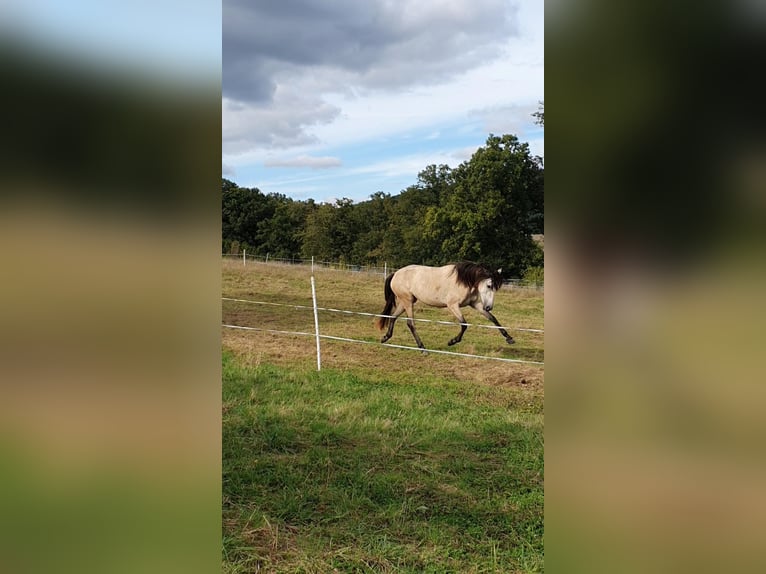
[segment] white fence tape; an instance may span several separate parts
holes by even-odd
[[[345,342],[380,345],[386,347],[418,351],[425,351],[418,347],[390,344],[388,343],[382,344],[374,342],[334,336],[305,332],[298,332],[240,326],[236,325],[222,324],[222,327],[234,329],[279,334],[317,337],[323,339],[335,340]],[[434,353],[472,358],[514,363],[531,364],[543,366],[543,362],[518,359],[513,359],[470,354],[431,349],[426,349],[425,352],[430,353]]]
[[[253,304],[288,307],[298,309],[313,309],[313,306],[288,304],[250,300],[226,297],[222,297],[222,300]],[[352,311],[331,308],[317,307],[316,310],[354,315],[374,317],[395,318],[391,315],[385,315],[373,313]],[[414,318],[415,321],[455,326],[462,324],[454,321],[433,320],[420,318]],[[506,330],[511,330],[538,333],[544,333],[543,329],[524,328],[516,327],[506,327]],[[469,323],[462,323],[463,325],[481,328],[494,329],[504,328],[493,325],[489,325]]]
[[[303,265],[311,268],[311,273],[313,273],[315,268],[319,268],[336,271],[344,271],[358,273],[368,273],[380,275],[384,278],[391,272],[397,269],[393,267],[389,268],[386,261],[383,267],[378,267],[370,265],[358,265],[340,262],[324,261],[315,261],[313,257],[311,259],[295,258],[273,258],[268,255],[264,256],[258,255],[247,255],[243,252],[242,256],[243,262],[250,261],[257,263],[271,263],[289,265]],[[504,285],[516,289],[538,291],[544,291],[544,283],[526,284],[519,277],[505,280]],[[235,259],[240,257],[239,253],[223,253],[221,258],[228,259]]]

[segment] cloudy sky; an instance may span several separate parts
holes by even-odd
[[[223,105],[222,174],[242,186],[257,187],[265,193],[281,193],[294,198],[328,201],[343,197],[361,201],[378,191],[394,194],[417,182],[417,174],[429,164],[459,165],[486,141],[488,134],[512,133],[529,143],[533,154],[544,156],[543,133],[531,115],[544,97],[544,3],[540,0],[282,0],[273,2],[223,0]]]

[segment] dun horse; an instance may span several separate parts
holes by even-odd
[[[407,312],[407,324],[420,348],[426,349],[415,329],[413,305],[418,300],[429,306],[448,308],[455,316],[461,324],[461,332],[447,343],[453,345],[461,341],[467,327],[460,307],[471,306],[497,326],[508,344],[513,344],[514,340],[503,328],[491,313],[494,302],[494,294],[502,285],[501,269],[492,271],[481,265],[469,262],[461,262],[440,267],[432,267],[417,265],[409,265],[386,277],[384,292],[386,301],[382,314],[389,317],[379,317],[375,323],[380,330],[388,327],[387,334],[380,340],[383,344],[391,338],[396,320],[403,312]]]

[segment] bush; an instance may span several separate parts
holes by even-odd
[[[544,267],[540,266],[531,266],[527,267],[522,276],[522,285],[544,285]]]

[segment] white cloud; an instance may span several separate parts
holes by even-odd
[[[287,167],[291,168],[295,167],[299,168],[324,169],[340,167],[343,163],[338,157],[326,156],[321,157],[305,155],[301,155],[292,158],[280,159],[269,159],[264,162],[265,167]]]
[[[339,109],[317,98],[302,96],[287,90],[281,90],[275,99],[274,103],[263,106],[235,101],[224,98],[222,104],[222,142],[224,155],[236,155],[255,148],[284,148],[304,145],[316,142],[316,138],[305,131],[305,127],[330,122],[339,115]]]
[[[448,83],[435,86],[423,86],[400,92],[369,94],[363,98],[348,98],[339,94],[326,96],[327,103],[342,111],[334,121],[315,126],[313,132],[320,141],[332,142],[337,146],[367,139],[381,138],[441,124],[467,123],[475,118],[482,118],[487,132],[506,133],[502,128],[518,127],[526,115],[527,122],[531,125],[534,119],[530,114],[537,109],[537,101],[542,99],[543,67],[530,69],[526,66],[519,66],[508,58],[483,64]],[[500,123],[501,114],[513,110],[514,125],[507,121]],[[445,130],[439,130],[442,136]]]
[[[271,187],[305,197],[337,194],[340,186],[356,187],[362,197],[377,190],[395,193],[416,182],[417,173],[428,165],[445,163],[453,167],[469,158],[490,134],[514,133],[529,144],[533,154],[542,155],[543,135],[531,115],[544,98],[543,41],[543,3],[538,0],[387,0],[292,0],[288,3],[253,3],[246,0],[224,0],[223,161],[266,191]]]
[[[458,164],[469,160],[477,150],[477,147],[467,147],[455,150],[448,155],[452,160],[456,160]],[[455,166],[450,162],[444,162],[453,167]]]
[[[365,0],[293,0],[289,2],[253,2],[249,0],[223,0],[223,51],[224,65],[223,88],[225,97],[242,101],[263,101],[268,99],[273,87],[283,81],[287,72],[293,77],[308,69],[317,75],[328,74],[333,78],[339,70],[354,77],[353,85],[374,89],[388,89],[443,81],[495,55],[499,44],[510,35],[516,34],[516,5],[506,0]]]
[[[398,106],[404,93],[423,92],[423,88],[448,85],[455,78],[501,56],[507,39],[518,34],[516,4],[507,0],[402,0],[395,3],[385,0],[295,0],[289,3],[255,3],[245,0],[223,0],[223,92],[224,96],[223,145],[225,154],[238,154],[248,150],[282,148],[315,144],[324,139],[319,127],[338,121],[342,117],[370,117],[365,130],[376,120],[376,110],[389,110],[395,105],[410,118],[430,105],[422,103],[411,110]],[[372,114],[359,114],[354,104],[365,106]],[[380,122],[387,122],[389,112],[384,112]]]
[[[474,110],[469,113],[470,116],[476,117],[482,120],[485,132],[499,134],[508,133],[517,135],[521,139],[523,139],[527,129],[534,126],[534,119],[532,114],[538,110],[538,102],[533,103],[497,105],[478,110]]]

